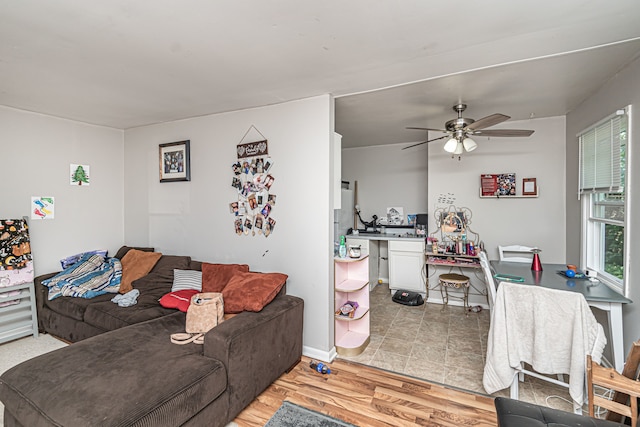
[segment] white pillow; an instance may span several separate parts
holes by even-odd
[[[182,290],[191,289],[196,290],[200,292],[202,289],[202,272],[195,270],[184,270],[174,269],[174,277],[173,284],[171,292]]]

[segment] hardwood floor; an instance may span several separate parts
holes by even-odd
[[[337,359],[331,365],[331,374],[323,375],[309,368],[310,359],[304,356],[301,362],[290,372],[283,375],[246,408],[235,420],[238,426],[263,426],[271,417],[285,400],[360,426],[445,426],[449,427],[466,426],[497,426],[493,398],[483,395],[465,392],[456,389],[345,360]]]

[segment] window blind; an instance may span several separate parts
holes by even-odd
[[[626,118],[626,114],[617,114],[608,118],[579,134],[580,154],[580,182],[579,189],[580,193],[589,192],[622,192],[621,159],[621,132],[626,131],[626,127],[623,122]]]

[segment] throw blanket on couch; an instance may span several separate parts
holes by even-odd
[[[82,256],[79,261],[64,270],[60,273],[50,279],[44,281],[41,283],[49,288],[48,299],[51,300],[61,296],[65,296],[87,298],[92,298],[107,293],[117,293],[119,289],[122,275],[122,266],[120,262],[117,258],[104,258],[102,255],[89,253]]]
[[[590,354],[596,362],[600,362],[606,341],[603,328],[596,320],[583,295],[573,292],[550,289],[534,286],[500,282],[492,315],[488,341],[486,362],[483,379],[484,389],[490,394],[510,386],[517,370],[523,368],[523,362],[530,364],[536,372],[547,374],[569,374],[569,392],[573,400],[581,406],[584,400],[586,365],[586,355]]]

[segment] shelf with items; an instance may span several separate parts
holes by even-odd
[[[480,268],[479,256],[475,255],[444,253],[439,253],[435,254],[430,251],[425,251],[426,261],[427,265],[437,265],[452,266],[466,268]]]
[[[335,311],[334,317],[335,321],[335,345],[338,353],[347,356],[354,356],[363,352],[370,340],[369,286],[369,255],[364,255],[358,258],[334,258],[334,267]],[[350,305],[345,307],[346,303]]]
[[[515,194],[517,195],[482,195],[482,188],[480,188],[480,193],[479,197],[482,198],[504,199],[509,199],[530,198],[538,198],[539,194],[529,195]]]
[[[479,234],[471,229],[472,212],[468,208],[451,205],[445,208],[435,209],[434,216],[437,228],[429,235],[427,247],[425,251],[425,263],[427,267],[427,280],[430,284],[428,291],[441,288],[438,271],[443,269],[449,273],[458,270],[460,275],[480,277],[481,269],[479,258],[479,253],[482,249],[484,244],[480,241]],[[479,292],[471,282],[470,287]]]

